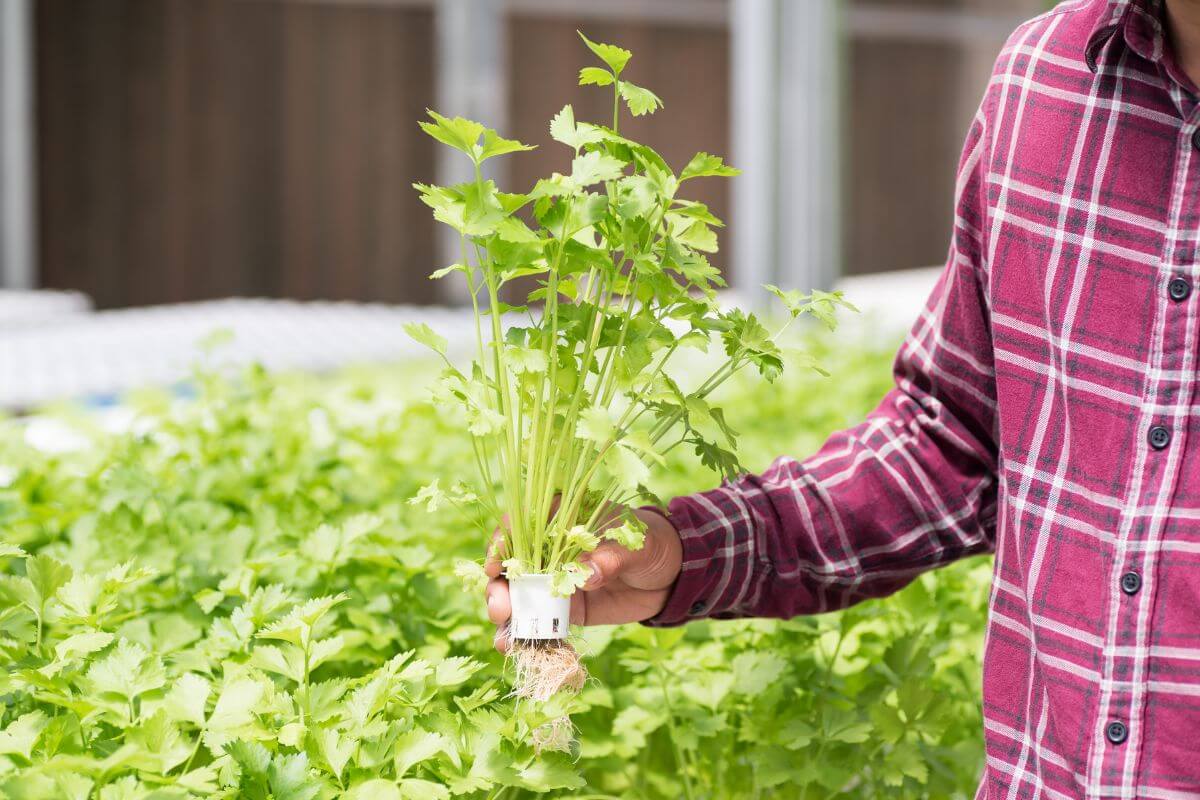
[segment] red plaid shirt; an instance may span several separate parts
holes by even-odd
[[[1004,48],[965,147],[958,179],[954,236],[946,269],[895,363],[896,387],[862,425],[833,436],[818,454],[802,462],[782,457],[764,473],[671,503],[670,515],[684,539],[683,571],[664,612],[652,624],[675,624],[695,617],[790,616],[831,610],[896,591],[924,571],[976,552],[996,552],[984,670],[986,769],[979,798],[1200,798],[1200,435],[1197,365],[1200,325],[1200,122],[1196,89],[1172,59],[1164,33],[1162,0],[1075,0],[1023,25]]]

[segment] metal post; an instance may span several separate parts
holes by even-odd
[[[448,116],[463,116],[497,129],[503,135],[507,134],[507,76],[508,72],[503,0],[436,0],[436,94],[439,112]],[[437,180],[440,185],[452,185],[474,180],[471,164],[462,154],[438,147]],[[461,260],[459,237],[456,232],[440,225],[438,252],[444,266]],[[463,303],[468,300],[467,290],[460,282],[443,281],[443,301]],[[503,159],[495,159],[485,164],[485,176],[503,185]]]
[[[732,116],[732,161],[743,172],[732,184],[733,255],[731,285],[745,295],[741,302],[753,303],[762,299],[759,286],[775,281],[777,219],[773,211],[777,195],[777,175],[775,155],[777,151],[777,25],[778,0],[735,0],[730,7]]]
[[[781,138],[778,151],[779,207],[778,251],[779,283],[787,288],[830,288],[841,272],[842,243],[841,182],[841,148],[842,41],[838,0],[807,0],[803,3],[781,2],[777,33],[786,44],[779,49],[779,106],[778,127]]]
[[[34,156],[34,120],[32,90],[32,3],[28,0],[0,0],[0,287],[32,288],[35,282]]]
[[[838,0],[732,0],[731,10],[734,163],[744,172],[733,184],[734,254],[732,283],[752,305],[762,300],[761,283],[775,283],[787,288],[828,288],[841,272],[841,165],[840,96],[842,91],[841,46]]]

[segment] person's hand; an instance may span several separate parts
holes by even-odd
[[[580,561],[593,571],[582,591],[574,593],[571,602],[571,624],[604,625],[637,622],[651,618],[662,610],[681,568],[682,547],[678,532],[662,514],[639,509],[634,514],[647,525],[643,549],[631,551],[611,541],[604,540],[597,549],[584,555]],[[508,648],[507,625],[511,612],[508,582],[501,576],[503,555],[491,547],[485,569],[490,579],[486,589],[488,616],[497,625],[496,646],[503,653]]]

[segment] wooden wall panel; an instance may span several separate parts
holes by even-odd
[[[40,274],[44,286],[83,289],[105,307],[242,295],[419,302],[436,300],[436,286],[425,277],[437,264],[434,224],[409,184],[434,179],[434,144],[414,124],[435,101],[433,10],[404,4],[213,0],[37,0],[36,7]],[[854,38],[847,44],[845,272],[856,273],[941,262],[948,242],[955,165],[970,110],[991,44]],[[667,108],[653,117],[624,118],[623,131],[658,148],[677,169],[700,149],[729,156],[729,32],[719,28],[513,12],[507,15],[510,68],[507,134],[541,146],[536,152],[509,157],[506,188],[527,190],[539,176],[568,169],[568,150],[549,140],[547,122],[569,100],[580,118],[608,121],[612,110],[607,90],[576,86],[577,69],[594,61],[575,36],[576,28],[634,50],[627,77],[658,92]],[[724,267],[738,220],[731,218],[728,182],[708,179],[690,184],[687,191],[731,223],[714,263]],[[994,9],[998,0],[911,0],[918,8]]]
[[[852,66],[846,116],[847,201],[844,228],[846,273],[857,274],[938,264],[945,260],[953,216],[953,195],[958,157],[967,128],[960,112],[954,80],[963,67],[961,50],[951,45],[926,42],[894,42],[870,40],[851,44],[849,62]]]
[[[514,13],[509,19],[510,75],[510,115],[513,136],[540,149],[511,157],[509,176],[513,188],[527,191],[538,177],[570,170],[570,150],[548,138],[548,121],[569,101],[579,119],[611,125],[611,89],[577,86],[579,68],[599,64],[578,38],[576,30],[583,30],[591,39],[623,46],[634,53],[625,76],[634,83],[652,89],[663,101],[665,107],[653,115],[634,118],[623,108],[622,132],[657,149],[678,172],[698,150],[731,158],[729,132],[729,43],[727,31],[721,29],[672,27],[659,24],[610,23],[561,17],[543,18]],[[730,223],[728,182],[718,179],[703,179],[688,183],[685,196],[707,203],[718,216]],[[727,229],[722,232],[723,253],[714,254],[713,263],[722,267],[731,248]]]
[[[432,102],[432,16],[430,11],[373,5],[346,7],[231,0],[39,0],[37,7],[41,277],[45,286],[87,290],[104,307],[244,295],[396,301],[430,300],[434,291],[425,277],[433,265],[433,225],[408,186],[414,179],[431,179],[432,145],[416,131],[415,121]]]
[[[419,26],[412,24],[414,14],[370,5],[346,7],[296,3],[287,5],[283,18],[283,118],[288,134],[283,137],[283,263],[288,266],[281,283],[287,296],[345,299],[430,300],[435,288],[426,277],[436,267],[433,249],[433,223],[410,183],[433,180],[433,144],[415,125],[432,101],[432,31],[426,15]],[[344,264],[360,265],[354,270],[343,269]]]

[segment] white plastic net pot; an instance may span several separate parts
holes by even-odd
[[[512,614],[509,633],[512,638],[519,641],[557,640],[566,638],[569,631],[570,597],[557,597],[551,590],[551,575],[524,575],[509,580]]]

